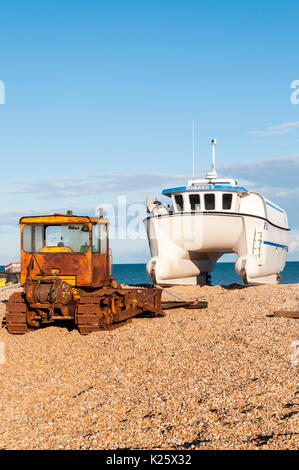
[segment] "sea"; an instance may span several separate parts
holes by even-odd
[[[146,271],[146,264],[114,264],[112,273],[118,282],[134,285],[135,284],[144,284],[151,283],[151,280]],[[243,282],[235,271],[235,263],[227,262],[218,262],[214,270],[211,274],[211,285],[227,285],[235,283],[243,284]],[[299,262],[296,261],[292,262],[291,261],[286,263],[284,271],[280,273],[282,277],[280,283],[285,284],[299,283]]]
[[[114,263],[112,273],[117,281],[123,284],[137,285],[140,284],[148,284],[152,282],[146,271],[146,264],[115,264]],[[211,274],[211,285],[227,285],[235,283],[243,284],[242,281],[235,271],[234,263],[228,262],[218,262],[214,270]],[[280,283],[285,284],[299,283],[299,261],[287,261],[284,271],[281,274],[282,277]],[[4,266],[0,266],[0,271],[4,271]]]

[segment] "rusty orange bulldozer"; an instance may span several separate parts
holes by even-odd
[[[63,321],[72,323],[77,326],[81,335],[102,329],[107,329],[120,322],[145,312],[151,316],[164,316],[161,301],[161,289],[154,287],[139,287],[123,288],[111,274],[111,259],[109,248],[109,221],[103,217],[75,216],[69,210],[66,214],[56,214],[47,216],[27,217],[20,218],[21,246],[21,283],[23,291],[12,294],[6,305],[6,327],[11,334],[22,334],[38,328],[45,324],[52,324]]]

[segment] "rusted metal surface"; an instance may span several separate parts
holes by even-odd
[[[62,320],[71,321],[77,326],[81,334],[86,334],[103,328],[107,328],[116,323],[120,323],[143,312],[151,316],[164,315],[161,304],[161,290],[156,288],[123,289],[111,275],[109,248],[109,244],[107,239],[105,253],[93,252],[92,228],[95,223],[106,224],[106,230],[108,234],[107,219],[102,218],[80,217],[69,214],[59,214],[54,216],[24,217],[20,220],[21,230],[21,281],[25,292],[11,295],[6,305],[6,323],[8,331],[15,334],[23,334],[44,324]],[[64,245],[48,246],[45,241],[45,226],[58,225],[82,224],[84,232],[88,232],[89,242],[83,247],[85,251],[80,253],[72,252],[71,248]],[[43,245],[39,245],[39,251],[24,251],[23,229],[29,225],[38,226],[43,236]],[[35,243],[31,241],[30,247],[36,247]],[[34,239],[35,235],[30,235],[29,241]],[[36,233],[34,228],[29,233]]]
[[[30,276],[51,276],[53,269],[57,275],[75,276],[75,280],[76,286],[98,286],[104,284],[108,284],[110,275],[109,268],[109,244],[107,239],[107,253],[92,253],[92,226],[95,224],[103,224],[108,227],[108,220],[102,217],[90,217],[70,215],[62,215],[58,215],[31,217],[24,217],[20,219],[21,247],[21,284],[24,285],[28,276],[28,269],[30,272]],[[25,226],[30,225],[46,226],[50,225],[71,225],[82,224],[88,226],[89,236],[89,246],[87,251],[82,253],[77,253],[70,251],[63,251],[58,247],[51,247],[51,251],[43,251],[46,247],[40,252],[26,252],[23,248],[23,233]]]
[[[28,253],[22,250],[21,257],[21,283],[24,285],[28,276],[27,270],[29,267],[30,276],[42,276],[43,274],[51,276],[54,269],[58,276],[74,276],[76,285],[79,286],[97,286],[101,283],[109,284],[109,277],[107,271],[107,254],[91,253],[91,246],[88,252],[84,253],[74,253],[70,252],[63,253],[59,252],[39,253],[34,253],[34,258],[31,253]]]
[[[78,306],[76,321],[79,330],[81,334],[87,334],[91,332],[109,328],[112,324],[121,322],[145,312],[152,316],[165,316],[161,304],[161,290],[153,288],[151,289],[100,289],[92,293],[88,293],[81,292],[80,299]]]
[[[27,320],[26,316],[27,310],[27,305],[25,301],[24,295],[21,291],[21,293],[15,293],[11,295],[6,305],[6,327],[9,333],[14,334],[24,334],[28,332],[29,328],[27,324]]]
[[[30,302],[30,296],[35,294],[35,290],[42,289],[43,296],[49,291],[45,286],[49,288],[53,284],[36,284],[33,290],[32,285],[23,293],[17,294],[17,297],[13,294],[6,305],[6,324],[9,332],[15,334],[22,334],[27,332],[44,324],[60,320],[73,321],[77,326],[81,334],[87,334],[102,329],[106,329],[114,323],[119,323],[145,312],[150,316],[165,316],[161,303],[161,290],[153,288],[151,289],[124,289],[102,288],[97,289],[92,292],[80,289],[75,305],[73,309],[70,307],[73,305],[71,301],[65,306],[66,310],[59,304],[52,304],[43,297],[44,302]],[[26,296],[26,292],[30,292],[29,296]],[[60,315],[55,314],[59,311]]]
[[[168,301],[162,302],[162,308],[167,310],[168,309],[181,308],[196,309],[200,309],[207,308],[208,304],[206,301],[199,301],[195,300],[197,301]]]
[[[56,277],[42,277],[37,281],[29,278],[25,285],[25,292],[27,301],[31,304],[56,304],[60,306],[66,306],[71,302],[73,298],[73,294],[72,287],[66,282]]]
[[[274,312],[274,317],[284,317],[288,318],[299,319],[299,310],[291,311],[282,310]]]

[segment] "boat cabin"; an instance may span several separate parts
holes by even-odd
[[[288,223],[287,216],[284,210],[258,193],[250,191],[239,185],[234,179],[224,178],[218,178],[215,166],[215,149],[216,141],[212,139],[213,153],[213,158],[212,169],[207,172],[204,179],[195,179],[189,180],[186,186],[177,187],[163,190],[162,194],[171,198],[172,202],[172,207],[167,208],[157,200],[148,205],[148,210],[153,216],[158,215],[189,213],[220,213],[218,212],[246,214],[262,218],[278,227],[288,228]]]
[[[226,211],[237,212],[239,208],[239,204],[237,202],[239,197],[248,193],[246,189],[238,186],[236,181],[232,180],[221,180],[212,182],[208,180],[192,180],[184,187],[166,189],[162,191],[163,195],[171,197],[174,211],[175,213],[182,212],[196,212],[217,211],[215,212]]]

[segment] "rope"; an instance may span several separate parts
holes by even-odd
[[[9,289],[14,288],[21,287],[21,284],[19,283],[15,284],[14,284],[10,286],[5,286],[0,288],[0,292],[3,292],[1,291]]]
[[[177,298],[185,302],[190,302],[190,300],[186,300],[186,299],[176,294],[173,294],[175,293],[169,291],[165,288],[163,288],[157,285],[154,286],[164,291],[170,295],[172,295],[172,296]]]
[[[154,286],[164,291],[170,295],[179,299],[186,302],[188,302],[191,300],[187,300],[180,296],[171,292],[165,288],[161,288],[163,287],[156,285]],[[220,295],[223,295],[228,293],[238,288],[246,288],[251,286],[242,286],[241,284],[237,284],[236,282],[236,285],[230,289],[225,292],[220,293]]]

